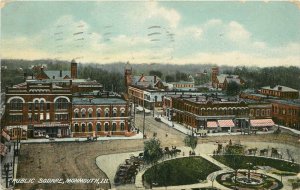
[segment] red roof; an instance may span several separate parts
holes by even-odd
[[[217,128],[218,126],[216,121],[208,121],[207,123],[207,127],[210,128]]]
[[[232,120],[218,120],[218,125],[221,127],[235,127],[235,125]]]
[[[250,122],[251,126],[256,127],[261,127],[274,126],[275,124],[272,119],[258,119],[256,120],[250,120]]]

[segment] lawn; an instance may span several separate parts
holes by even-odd
[[[206,160],[201,157],[189,157],[185,158],[180,158],[163,162],[152,167],[145,172],[144,176],[144,180],[149,184],[155,182],[156,186],[171,186],[184,185],[198,183],[201,181],[206,180],[207,176],[211,173],[220,170],[220,168],[212,163]]]
[[[241,169],[248,169],[248,167],[247,163],[252,163],[251,169],[254,169],[254,166],[269,166],[278,170],[283,171],[298,173],[300,172],[300,165],[296,163],[293,163],[281,160],[274,159],[270,158],[260,157],[251,156],[235,155],[214,155],[213,158],[222,163],[232,168],[238,167],[236,168]]]

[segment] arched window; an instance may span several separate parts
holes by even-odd
[[[86,111],[87,110],[83,109],[81,111],[81,116],[82,118],[86,117]]]
[[[79,127],[77,123],[75,125],[74,123],[75,132],[79,132]]]
[[[88,117],[92,118],[90,117],[92,117],[93,109],[89,108],[88,111]]]
[[[101,117],[101,109],[97,109],[97,117]]]
[[[93,127],[92,123],[89,123],[88,126],[88,131],[91,132],[94,130],[92,129]]]
[[[106,109],[105,112],[105,117],[109,117],[109,109]]]
[[[37,110],[38,110],[39,106],[39,104],[38,100],[35,100],[34,103],[34,109]]]
[[[116,123],[113,123],[112,126],[112,131],[116,131]]]
[[[125,129],[125,124],[123,123],[120,124],[121,131],[124,131]]]
[[[107,123],[105,123],[104,128],[105,126],[105,131],[109,131],[109,124]]]
[[[81,124],[82,132],[85,132],[85,125],[86,127],[85,123],[83,123]]]
[[[96,129],[97,131],[101,131],[101,123],[97,123],[96,125]]]
[[[77,109],[75,110],[74,111],[74,116],[75,118],[79,118],[79,110]]]
[[[55,102],[55,109],[68,109],[68,100],[65,98],[58,98]]]
[[[121,117],[125,117],[125,108],[121,108],[121,110],[119,111],[121,111],[120,115]]]
[[[13,110],[22,110],[23,108],[23,101],[20,99],[14,98],[16,99],[12,99],[10,102],[10,109]]]
[[[45,101],[43,100],[41,100],[40,103],[40,110],[43,111],[44,109],[44,105]]]
[[[115,109],[117,108],[113,109],[113,117],[117,117],[117,109]]]

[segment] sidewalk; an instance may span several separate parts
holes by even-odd
[[[10,151],[6,154],[1,164],[1,184],[0,189],[13,189],[12,185],[11,187],[10,185],[9,188],[6,188],[6,174],[4,170],[4,164],[6,164],[8,163],[10,167],[9,166],[8,180],[8,184],[9,182],[9,181],[16,178],[17,170],[18,161],[18,157],[16,155],[15,159],[14,170],[14,175],[13,173],[13,169],[12,164],[13,166],[13,161],[14,149],[13,142],[10,143],[11,147]],[[9,143],[6,143],[7,148],[9,145]],[[19,147],[20,149],[20,144]],[[16,148],[17,150],[17,147]]]
[[[279,125],[279,127],[290,131],[298,135],[300,135],[300,131],[290,128],[283,126]]]
[[[71,138],[54,138],[54,140],[46,139],[45,138],[41,139],[33,139],[21,140],[21,143],[41,143],[58,142],[80,142],[87,141],[87,139],[86,137],[78,138],[75,137]],[[141,132],[140,133],[130,137],[119,136],[107,137],[99,137],[98,136],[97,141],[114,140],[130,140],[139,139],[143,139],[143,136]]]
[[[191,135],[192,133],[192,131],[184,126],[174,122],[170,121],[164,117],[159,116],[159,117],[163,123],[164,123],[170,127],[171,127],[187,135]],[[232,133],[224,132],[221,132],[217,133],[207,133],[207,136],[216,136],[233,135],[241,135],[241,132],[230,132]],[[264,132],[258,131],[257,134],[270,134],[274,132],[275,131],[270,131]],[[175,127],[172,127],[173,126]],[[300,135],[300,132],[299,133]]]

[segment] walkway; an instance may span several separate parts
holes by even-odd
[[[76,142],[81,141],[79,142],[86,141],[87,141],[87,137],[77,138],[73,137],[75,138],[54,138],[54,140],[46,139],[45,138],[41,139],[33,139],[21,140],[21,143],[41,143],[58,142]],[[97,141],[114,140],[124,140],[143,139],[143,137],[142,133],[140,133],[130,137],[119,136],[105,137],[99,137],[98,136]]]

